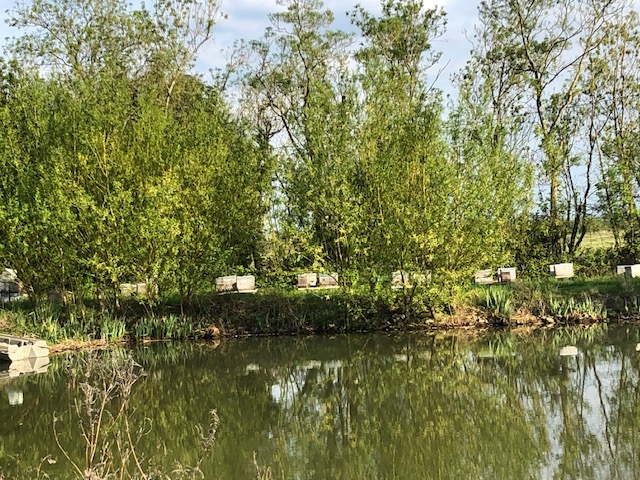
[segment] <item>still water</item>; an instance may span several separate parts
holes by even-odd
[[[172,477],[178,465],[199,465],[205,478],[256,479],[258,471],[275,479],[344,479],[387,478],[410,479],[640,478],[640,353],[636,352],[640,329],[624,327],[543,331],[522,335],[504,332],[474,336],[407,334],[296,338],[255,338],[224,341],[218,344],[158,344],[97,353],[103,364],[131,354],[146,372],[131,388],[131,430],[140,462]],[[32,478],[43,472],[54,478],[74,478],[71,460],[82,467],[86,454],[76,405],[83,411],[81,355],[54,357],[47,373],[0,382],[0,478]],[[220,421],[212,448],[203,457],[202,440],[215,408]],[[576,356],[558,355],[567,344],[578,347]],[[111,443],[101,455],[117,457],[118,446]]]

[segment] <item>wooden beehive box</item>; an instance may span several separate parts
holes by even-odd
[[[508,283],[516,281],[516,267],[504,267],[498,269],[498,278],[499,282],[504,283]]]
[[[632,278],[640,277],[640,264],[635,264],[631,265],[617,265],[616,270],[617,275],[623,275],[627,277]]]
[[[574,270],[573,263],[563,263],[559,264],[553,264],[549,266],[549,271],[550,275],[557,279],[570,278],[574,277]]]
[[[150,282],[142,282],[140,283],[121,283],[119,286],[121,296],[126,298],[132,296],[147,297],[150,293],[157,294],[157,284]]]
[[[240,293],[252,293],[256,291],[255,276],[251,275],[247,275],[243,276],[236,276],[236,290]]]
[[[392,289],[412,288],[415,285],[423,285],[431,280],[431,272],[423,273],[415,272],[393,271],[392,274]]]
[[[137,293],[137,284],[129,283],[121,283],[119,286],[120,291],[120,295],[123,297],[130,297],[135,294]]]
[[[408,281],[408,273],[401,271],[393,271],[392,274],[392,289],[400,289],[405,288]]]
[[[331,273],[329,274],[320,274],[318,277],[318,288],[338,288],[338,273]]]
[[[479,270],[474,276],[474,280],[476,284],[492,284],[496,282],[493,276],[493,271],[490,269],[483,270]]]
[[[297,282],[297,287],[300,289],[312,288],[318,286],[318,277],[316,273],[303,273],[298,275]]]
[[[234,276],[227,276],[217,277],[215,281],[216,285],[216,291],[219,293],[228,293],[234,291],[236,288],[237,276],[233,275]]]

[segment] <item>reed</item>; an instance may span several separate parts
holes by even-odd
[[[151,316],[142,318],[136,321],[132,329],[133,336],[136,340],[153,339],[185,339],[194,336],[195,332],[194,323],[192,317],[170,314],[165,316]]]
[[[563,298],[556,295],[550,295],[547,300],[546,305],[546,309],[549,314],[554,317],[567,320],[575,320],[587,317],[593,319],[603,319],[607,318],[608,314],[606,307],[601,301],[596,301],[589,296],[578,298],[571,297]]]
[[[100,338],[108,342],[120,341],[120,340],[124,339],[127,333],[125,319],[119,317],[105,316],[102,320],[100,327]]]
[[[491,316],[495,319],[503,321],[508,321],[515,311],[515,305],[512,290],[500,287],[491,287],[486,290],[484,298],[484,306],[489,312]]]

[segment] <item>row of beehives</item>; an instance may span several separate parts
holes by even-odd
[[[510,283],[516,281],[516,267],[504,267],[497,269],[497,273],[490,269],[482,270],[477,272],[474,278],[475,283],[480,284]],[[573,263],[549,264],[549,275],[558,279],[574,277]]]
[[[255,283],[255,275],[235,276],[216,277],[216,292],[221,293],[253,293],[257,291]],[[8,302],[21,299],[27,296],[15,271],[6,267],[0,275],[0,302]],[[338,288],[338,273],[325,274],[309,273],[298,274],[297,287],[303,289]],[[478,271],[475,276],[475,282],[479,284],[510,283],[516,280],[516,268],[512,267],[498,268],[496,273],[490,269]],[[395,271],[392,275],[392,289],[408,288],[418,284],[425,284],[431,280],[431,272],[426,273]],[[120,293],[123,297],[138,296],[146,297],[148,294],[157,294],[157,286],[153,281],[143,283],[120,283]],[[574,277],[573,263],[551,264],[549,268],[549,275],[559,279]],[[631,265],[617,265],[616,274],[634,278],[640,276],[640,263]]]
[[[27,296],[15,271],[6,267],[0,274],[0,303],[4,303],[19,300]]]
[[[234,275],[232,276],[227,276],[217,277],[215,281],[216,287],[216,291],[219,293],[255,293],[257,290],[255,283],[255,276],[251,275],[238,276]]]
[[[552,277],[557,278],[569,278],[574,277],[574,268],[573,263],[564,263],[560,264],[549,265],[549,272]],[[632,265],[616,265],[616,275],[623,275],[629,277],[640,277],[640,264],[636,264]]]
[[[496,275],[490,270],[482,270],[476,273],[475,282],[483,284],[500,283],[506,283],[515,281],[516,277],[516,269],[511,267],[509,268],[499,268]],[[573,263],[561,263],[549,265],[549,275],[554,278],[561,279],[575,277]],[[623,275],[630,278],[640,277],[640,264],[635,264],[631,265],[618,265],[616,268],[616,275]]]
[[[311,273],[303,273],[298,275],[297,287],[300,289],[329,288],[337,288],[339,284],[338,279],[338,273],[321,274]],[[392,289],[410,288],[416,285],[425,284],[431,280],[431,273],[408,272],[404,271],[394,271],[392,274]]]
[[[516,267],[504,267],[498,269],[496,274],[490,269],[481,270],[476,273],[474,279],[476,284],[483,284],[506,283],[514,282],[516,279]]]
[[[231,276],[224,276],[215,278],[216,293],[254,293],[258,290],[255,285],[255,277],[252,275],[238,276],[235,275]],[[124,283],[120,284],[120,293],[122,297],[130,297],[134,296],[141,297],[145,297],[157,294],[157,285],[153,282],[147,282],[143,283]]]
[[[297,287],[300,289],[329,288],[338,288],[338,274],[336,273],[323,274],[311,273],[303,273],[298,275],[297,282]]]
[[[238,275],[216,277],[216,293],[253,293],[257,291],[254,275],[239,276]],[[338,273],[321,274],[313,273],[297,274],[297,289],[315,289],[338,288]],[[475,282],[481,284],[509,283],[516,281],[516,267],[501,267],[495,272],[490,269],[478,271],[475,276]],[[392,276],[392,289],[410,288],[414,286],[428,283],[431,279],[431,272],[424,273],[400,271],[393,271]],[[570,278],[574,276],[573,263],[551,264],[548,271],[553,278]],[[122,296],[129,296],[133,295],[144,296],[148,295],[149,287],[147,283],[121,284],[120,288]],[[623,265],[617,267],[617,273],[633,277],[640,276],[640,264],[636,265]]]

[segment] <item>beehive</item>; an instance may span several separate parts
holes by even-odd
[[[549,271],[551,276],[559,279],[566,278],[570,278],[574,277],[574,270],[573,263],[562,263],[560,264],[553,264],[549,266]]]
[[[474,280],[476,284],[491,284],[495,283],[495,279],[493,277],[493,271],[490,269],[486,269],[484,270],[479,270],[475,275]]]
[[[255,291],[255,276],[251,275],[247,275],[243,276],[236,276],[236,290],[240,293],[246,293]]]
[[[617,275],[624,275],[630,278],[640,277],[640,264],[635,264],[631,265],[617,265],[616,270]]]
[[[298,275],[297,287],[302,289],[305,288],[312,288],[317,286],[318,282],[318,277],[316,273],[303,273]]]
[[[338,273],[331,273],[329,274],[320,274],[318,278],[318,286],[322,288],[330,288],[338,286]]]
[[[498,269],[498,276],[499,282],[504,283],[508,283],[516,281],[516,267],[504,267]]]

